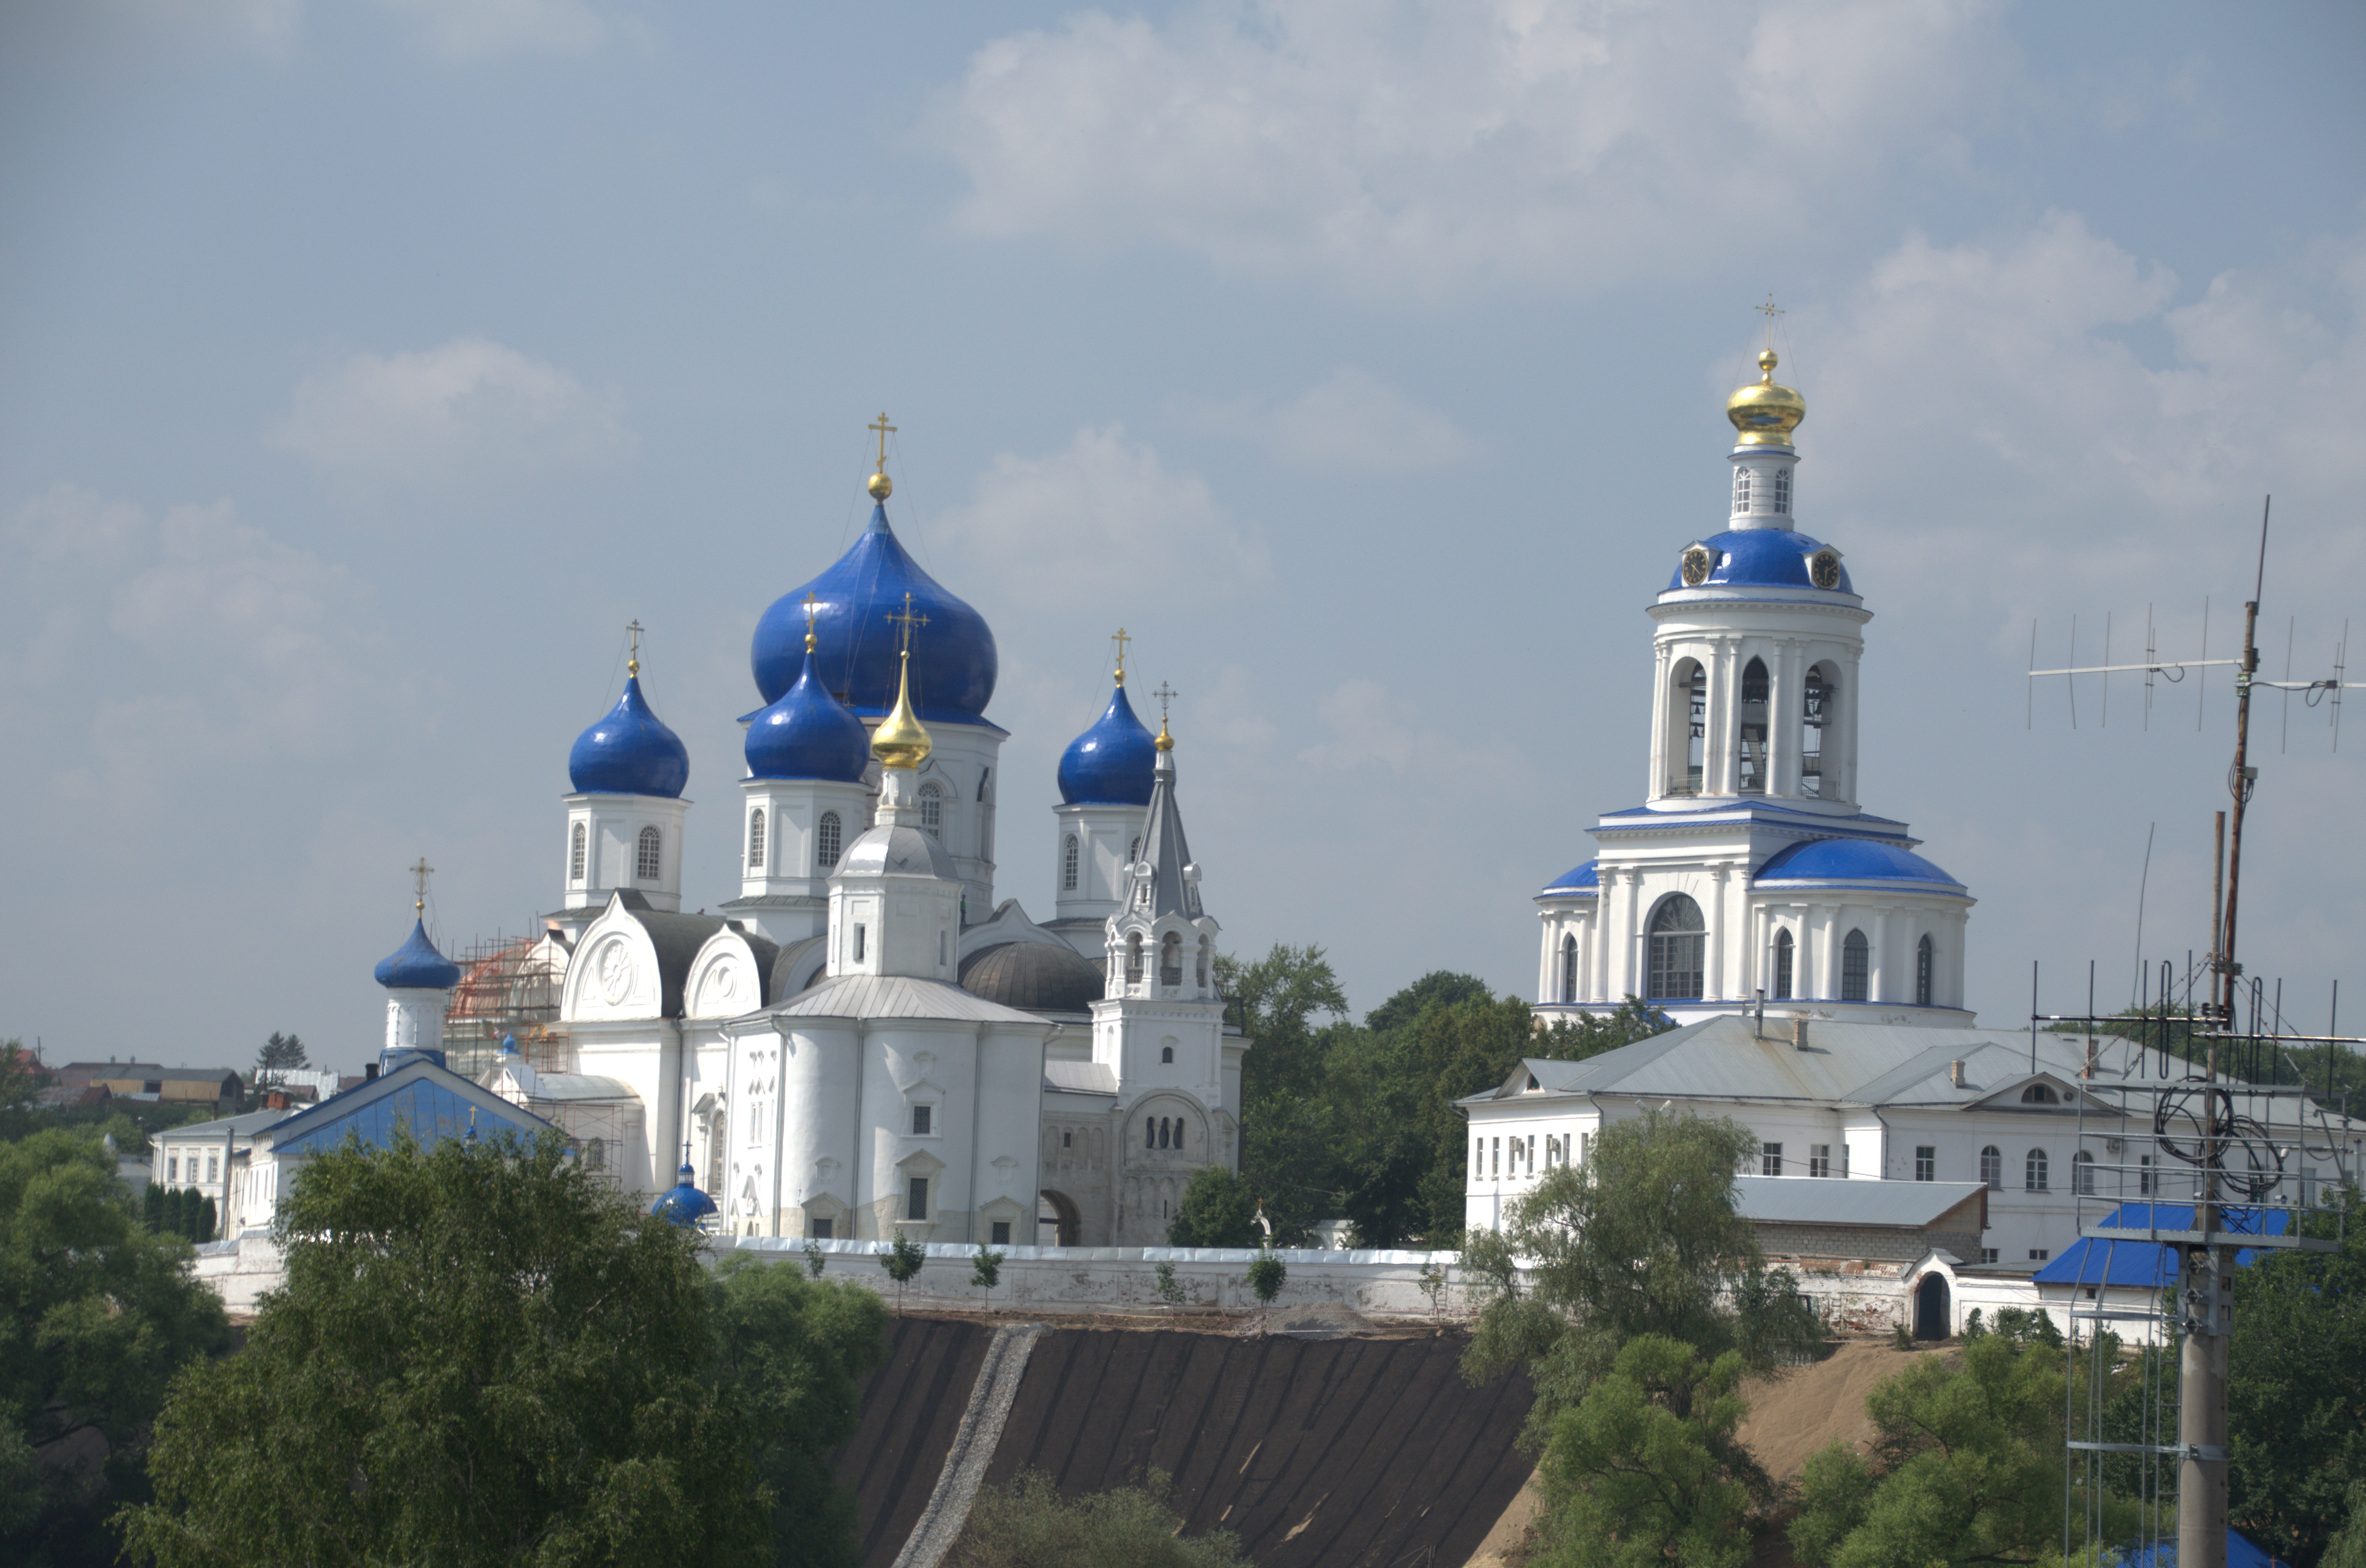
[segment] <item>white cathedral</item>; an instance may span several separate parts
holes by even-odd
[[[558,1071],[506,1048],[485,1084],[570,1131],[634,1193],[676,1189],[733,1234],[999,1244],[1162,1245],[1186,1182],[1203,1166],[1237,1167],[1243,1036],[1226,1025],[1213,968],[1218,924],[1206,913],[1177,797],[1174,742],[1164,720],[1154,738],[1127,700],[1121,637],[1110,701],[1060,761],[1053,921],[1038,924],[1014,900],[996,904],[994,844],[1002,730],[985,716],[998,668],[986,622],[915,564],[890,528],[884,458],[868,529],[833,566],[773,603],[756,626],[751,664],[764,705],[747,717],[740,822],[732,838],[741,892],[716,914],[682,912],[688,751],[648,706],[635,657],[620,701],[574,743],[564,805],[564,895],[530,964],[558,980]],[[389,982],[390,1047],[436,1046],[448,990]]]

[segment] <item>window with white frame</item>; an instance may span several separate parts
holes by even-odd
[[[2094,1170],[2095,1161],[2091,1153],[2083,1149],[2075,1153],[2073,1162],[2073,1188],[2075,1195],[2090,1196],[2097,1193]]]
[[[934,781],[922,785],[919,793],[920,823],[923,829],[933,836],[941,835],[943,814],[943,803],[942,791]]]
[[[924,1176],[908,1177],[905,1219],[911,1221],[927,1221],[929,1215],[930,1179]]]
[[[910,1134],[915,1137],[933,1137],[933,1104],[925,1103],[910,1105]]]
[[[569,880],[580,881],[585,878],[587,856],[587,834],[585,825],[580,823],[573,824],[570,834]]]
[[[659,880],[661,875],[661,835],[658,827],[651,825],[640,829],[637,840],[636,875],[640,880]]]
[[[1796,945],[1791,932],[1786,928],[1777,931],[1774,944],[1774,952],[1772,996],[1775,1001],[1791,1000],[1793,993]]]
[[[1062,877],[1062,889],[1065,892],[1076,890],[1079,885],[1080,870],[1080,844],[1077,836],[1072,834],[1065,836],[1063,856]]]
[[[2001,1191],[2003,1185],[2001,1151],[1997,1146],[1989,1145],[1982,1148],[1979,1157],[1979,1170],[1981,1182],[1992,1191]]]
[[[2033,1193],[2049,1192],[2049,1159],[2044,1149],[2033,1147],[2027,1153],[2025,1159],[2025,1178],[2024,1190]]]
[[[1648,994],[1651,1000],[1696,1000],[1703,995],[1706,924],[1697,902],[1684,893],[1673,893],[1663,902],[1652,916],[1648,944]]]
[[[1808,1162],[1808,1175],[1812,1178],[1828,1178],[1831,1173],[1831,1149],[1828,1144],[1812,1144],[1810,1148]]]
[[[824,812],[817,824],[816,834],[816,858],[818,870],[828,871],[837,864],[842,848],[843,830],[840,817],[835,811]]]
[[[1573,1004],[1577,999],[1577,979],[1578,946],[1573,935],[1564,935],[1560,946],[1560,1000],[1564,1004]]]
[[[1980,1260],[1984,1264],[1995,1264],[2000,1261],[2000,1249],[1984,1248],[1981,1251]]]
[[[1779,1142],[1762,1142],[1762,1154],[1761,1174],[1766,1176],[1779,1176],[1783,1174],[1783,1145]]]
[[[2028,1260],[2034,1262],[2045,1262],[2050,1257],[2050,1249],[2030,1249],[2028,1252]]]
[[[1915,991],[1916,1004],[1926,1007],[1933,1005],[1935,968],[1935,946],[1932,936],[1926,934],[1921,935],[1917,945]]]
[[[760,807],[753,810],[749,817],[747,863],[749,872],[760,872],[763,868],[766,847],[766,812]]]
[[[1852,929],[1843,941],[1842,970],[1842,1000],[1849,1002],[1865,1002],[1869,995],[1869,942],[1861,929]]]
[[[1927,1182],[1935,1181],[1935,1146],[1916,1146],[1914,1157],[1914,1181]]]

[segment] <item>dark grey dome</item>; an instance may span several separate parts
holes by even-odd
[[[1012,1008],[1037,1013],[1082,1013],[1104,995],[1105,984],[1100,967],[1068,946],[1037,942],[1011,942],[989,946],[969,956],[960,966],[960,985],[975,995]]]

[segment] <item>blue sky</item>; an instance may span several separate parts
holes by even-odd
[[[382,1010],[368,968],[403,937],[412,858],[437,865],[431,915],[447,945],[524,927],[557,901],[567,745],[614,699],[625,621],[643,622],[650,699],[692,748],[689,906],[730,898],[749,634],[764,606],[832,560],[861,525],[870,418],[895,417],[898,532],[997,630],[1006,746],[998,890],[1048,914],[1056,753],[1099,710],[1110,631],[1129,627],[1144,686],[1173,682],[1184,798],[1210,906],[1240,952],[1284,940],[1328,947],[1359,1013],[1435,967],[1534,987],[1534,889],[1592,853],[1586,825],[1643,790],[1651,597],[1725,504],[1723,395],[1748,374],[1767,293],[1783,302],[1784,376],[1805,392],[1800,525],[1842,547],[1870,608],[1861,794],[1974,890],[1970,999],[1991,1025],[2020,1022],[2035,958],[2054,1002],[2126,997],[2148,829],[2145,946],[2158,957],[2206,946],[2209,814],[2223,802],[2233,702],[2224,670],[2162,691],[2146,730],[2138,686],[2026,698],[2031,620],[2048,660],[2133,652],[2149,604],[2164,650],[2228,649],[2249,583],[2260,495],[2277,496],[2261,633],[2267,674],[2324,675],[2347,619],[2366,633],[2361,303],[2366,303],[2366,13],[2349,6],[1272,4],[1153,7],[638,6],[589,0],[95,1],[0,17],[0,793],[15,820],[0,952],[0,1028],[51,1052],[241,1062],[276,1028],[349,1068],[375,1047]],[[2366,709],[2334,753],[2325,709],[2267,699],[2245,884],[2243,954],[2309,1028],[2360,949]]]

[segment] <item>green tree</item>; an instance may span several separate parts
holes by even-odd
[[[1186,1186],[1167,1231],[1169,1246],[1197,1248],[1240,1248],[1256,1246],[1263,1237],[1255,1221],[1256,1205],[1248,1182],[1239,1175],[1220,1167],[1205,1167],[1195,1172]]]
[[[890,1250],[881,1256],[881,1263],[896,1288],[896,1313],[899,1317],[902,1312],[905,1286],[919,1273],[926,1261],[926,1255],[919,1244],[899,1230],[893,1239]]]
[[[34,1130],[34,1103],[50,1077],[17,1037],[0,1041],[0,1138],[17,1138]]]
[[[1279,1239],[1287,1245],[1337,1211],[1338,1184],[1333,1166],[1334,1120],[1322,1087],[1332,1031],[1347,1025],[1317,1026],[1317,1015],[1338,1019],[1347,1012],[1347,1000],[1320,946],[1278,944],[1264,957],[1247,964],[1228,954],[1217,959],[1217,979],[1250,1043],[1243,1069],[1240,1171],[1262,1198]]]
[[[991,1293],[998,1282],[999,1269],[1005,1254],[989,1250],[982,1242],[972,1260],[972,1282],[984,1292],[990,1310]]]
[[[2345,1522],[2327,1542],[2324,1554],[2318,1561],[2317,1568],[2366,1568],[2366,1476],[2358,1476],[2349,1482],[2344,1496]]]
[[[1157,1293],[1161,1300],[1168,1305],[1171,1316],[1184,1300],[1184,1293],[1177,1276],[1174,1263],[1170,1260],[1162,1260],[1155,1265],[1155,1273]]]
[[[126,1516],[136,1555],[160,1564],[434,1562],[438,1564],[757,1563],[769,1560],[772,1490],[757,1483],[750,1397],[715,1379],[715,1286],[698,1261],[698,1235],[640,1214],[571,1159],[563,1139],[551,1133],[529,1147],[508,1137],[366,1149],[353,1142],[311,1158],[291,1185],[275,1228],[286,1252],[286,1286],[265,1297],[242,1355],[186,1368],[156,1425],[151,1468],[159,1500]]]
[[[832,1477],[834,1453],[853,1437],[859,1420],[862,1384],[885,1356],[886,1309],[875,1293],[849,1282],[816,1282],[790,1262],[768,1266],[741,1254],[726,1260],[712,1278],[716,1374],[738,1397],[745,1422],[742,1439],[753,1443],[757,1480],[772,1494],[772,1560],[783,1568],[853,1568],[860,1561],[857,1498]]]
[[[1142,1484],[1065,1500],[1041,1472],[1022,1472],[1006,1487],[987,1487],[979,1491],[962,1535],[946,1560],[947,1568],[1251,1568],[1234,1536],[1221,1529],[1192,1538],[1182,1534],[1184,1520],[1169,1505],[1167,1477],[1154,1470]]]
[[[1809,1458],[1800,1487],[1800,1510],[1789,1531],[1793,1551],[1803,1568],[1888,1568],[1894,1565],[2042,1562],[2058,1549],[2066,1511],[2062,1424],[2066,1393],[2063,1350],[2034,1337],[2021,1340],[1993,1332],[1966,1344],[1955,1357],[1925,1357],[1876,1387],[1865,1406],[1878,1434],[1871,1457],[1837,1442]],[[2133,1507],[2107,1497],[2101,1506],[2106,1537],[2121,1540],[2136,1526]]]
[[[64,1488],[62,1474],[33,1463],[32,1448],[95,1430],[108,1445],[106,1484],[118,1496],[142,1485],[142,1434],[163,1406],[174,1373],[197,1358],[227,1347],[229,1329],[218,1297],[188,1276],[189,1246],[142,1223],[99,1138],[57,1128],[0,1145],[0,1557],[26,1565],[82,1553],[95,1530],[89,1509]]]
[[[252,1079],[254,1086],[274,1081],[282,1071],[305,1069],[308,1064],[307,1047],[297,1035],[274,1032],[259,1049]]]
[[[1741,1354],[1729,1350],[1711,1363],[1691,1346],[1665,1337],[1644,1334],[1621,1348],[1608,1373],[1556,1417],[1539,1470],[1548,1503],[1545,1551],[1530,1561],[1539,1568],[1637,1568],[1674,1562],[1691,1568],[1737,1568],[1750,1554],[1751,1466],[1734,1434],[1747,1408],[1737,1390],[1744,1371]]]

